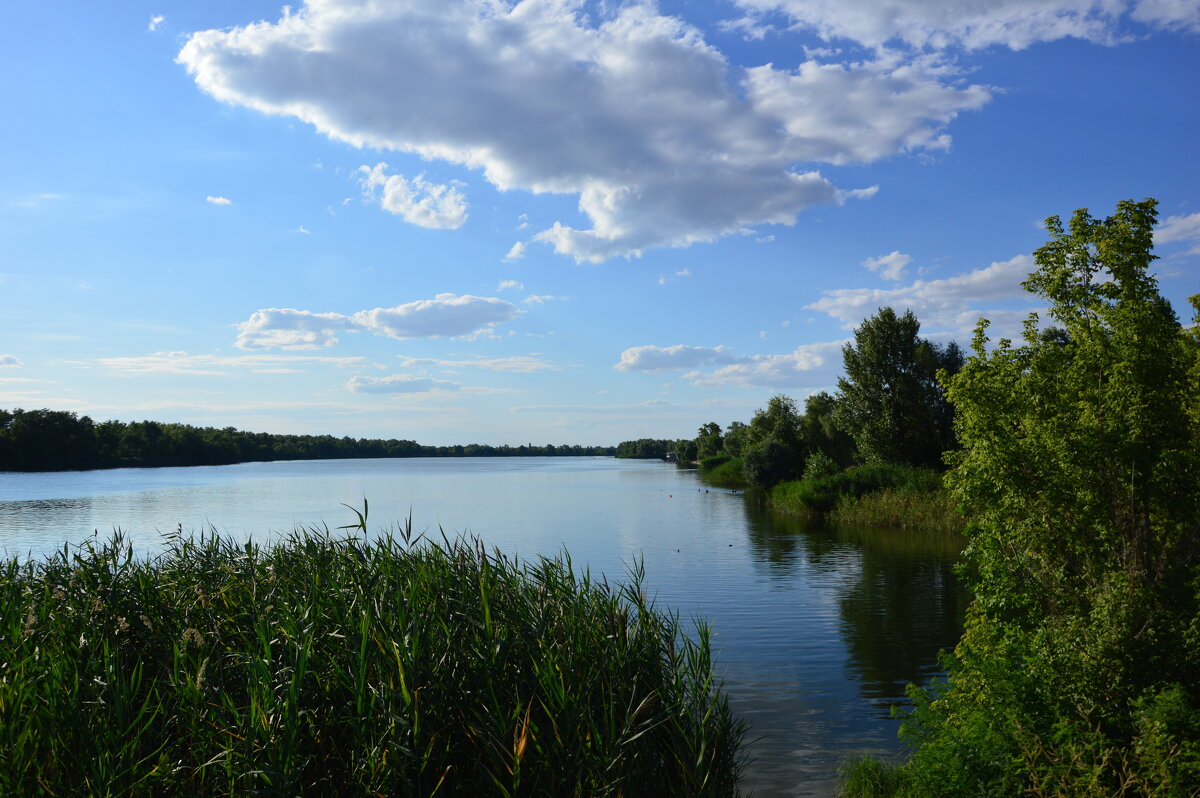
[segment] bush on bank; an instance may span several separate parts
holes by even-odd
[[[369,542],[332,538],[327,530],[298,530],[268,549],[218,538],[173,538],[162,556],[137,559],[118,534],[109,543],[62,551],[40,563],[0,563],[0,794],[164,794],[735,795],[744,726],[732,717],[714,670],[706,628],[685,636],[676,618],[657,611],[640,590],[640,569],[620,588],[573,573],[569,557],[518,562],[473,540],[411,541],[410,528]]]

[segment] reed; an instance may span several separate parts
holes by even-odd
[[[161,556],[136,559],[123,536],[62,550],[41,562],[0,563],[0,794],[102,794],[625,795],[732,795],[743,763],[744,724],[732,717],[715,671],[706,626],[687,636],[676,616],[658,611],[640,589],[644,570],[636,564],[622,587],[575,572],[568,555],[524,561],[488,549],[477,539],[414,539],[410,522],[371,541],[318,528],[299,528],[268,548],[214,536],[173,534]],[[365,512],[350,532],[366,530]]]

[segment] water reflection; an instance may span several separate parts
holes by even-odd
[[[952,649],[960,637],[968,597],[953,568],[965,541],[956,535],[860,526],[826,526],[769,512],[760,497],[747,497],[748,539],[757,561],[771,579],[784,581],[799,578],[801,569],[834,576],[830,583],[836,593],[841,632],[847,651],[844,669],[859,683],[864,696],[886,716],[892,704],[902,700],[907,683],[925,683],[940,670],[938,651]]]

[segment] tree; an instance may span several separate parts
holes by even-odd
[[[720,454],[722,450],[721,426],[715,422],[709,422],[699,427],[697,438],[695,439],[699,458],[702,459]]]
[[[727,426],[723,440],[723,447],[726,453],[733,457],[741,457],[748,443],[751,428],[745,423],[738,421],[733,421]]]
[[[940,466],[943,452],[953,445],[953,412],[936,377],[939,368],[953,374],[961,365],[963,356],[955,343],[942,347],[918,337],[920,324],[911,310],[898,317],[891,307],[883,307],[854,331],[855,341],[843,348],[845,376],[838,380],[839,394],[835,411],[836,424],[853,438],[858,456],[863,461],[930,466]]]
[[[805,402],[805,412],[802,418],[802,429],[806,447],[811,456],[818,452],[823,453],[840,471],[853,463],[854,442],[847,433],[835,424],[836,398],[827,392],[822,391],[810,395]]]
[[[796,462],[790,449],[778,441],[771,438],[758,442],[747,449],[743,457],[743,472],[748,482],[759,487],[769,488],[790,477],[796,475]]]
[[[951,664],[948,690],[935,700],[922,699],[907,731],[919,744],[912,766],[917,791],[935,784],[941,794],[978,794],[982,786],[1004,794],[1200,794],[1200,340],[1183,331],[1150,272],[1156,202],[1121,201],[1114,216],[1099,221],[1080,209],[1066,230],[1056,216],[1046,220],[1051,239],[1035,253],[1037,268],[1023,286],[1047,301],[1058,329],[1040,331],[1036,314],[1027,320],[1022,347],[1003,339],[990,349],[984,321],[976,331],[971,357],[957,376],[946,376],[962,449],[952,454],[947,481],[971,524],[966,568],[975,595],[966,632]]]
[[[770,399],[766,408],[757,410],[753,416],[750,425],[750,443],[760,443],[767,440],[773,440],[785,446],[796,459],[803,459],[805,452],[801,418],[795,399],[778,393]]]

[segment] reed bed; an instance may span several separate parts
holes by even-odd
[[[137,559],[123,537],[63,550],[41,562],[0,562],[0,795],[34,794],[647,796],[736,794],[745,728],[731,714],[717,678],[706,626],[687,636],[676,616],[658,611],[641,590],[642,568],[635,564],[622,587],[575,573],[568,556],[521,561],[487,548],[478,539],[414,539],[410,524],[370,541],[318,528],[299,528],[268,548],[211,536],[173,536],[162,555]]]

